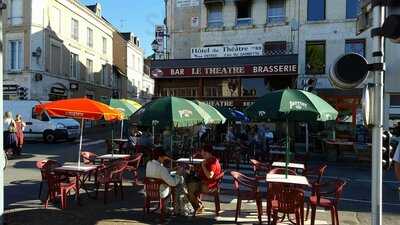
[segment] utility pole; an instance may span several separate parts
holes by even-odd
[[[371,225],[382,225],[382,154],[383,108],[383,95],[384,63],[384,39],[379,32],[383,24],[385,17],[385,8],[380,4],[373,5],[372,14],[373,20],[371,33],[373,37],[373,44],[372,49],[373,63],[379,67],[373,70],[374,91],[374,98],[373,117],[374,124],[372,132],[372,172],[371,191],[372,189],[371,198]]]

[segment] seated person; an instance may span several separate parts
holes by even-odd
[[[163,165],[164,161],[170,159],[163,149],[159,147],[153,150],[153,160],[149,161],[146,166],[146,177],[155,178],[163,180],[167,185],[161,185],[160,188],[160,196],[161,198],[165,198],[171,193],[170,186],[174,187],[181,182],[181,180],[180,176],[178,176],[172,177],[167,168]]]
[[[200,199],[198,198],[200,193],[207,192],[211,189],[215,188],[217,184],[215,177],[219,176],[221,172],[221,167],[219,162],[217,158],[212,155],[212,146],[208,145],[203,147],[201,151],[202,158],[205,160],[202,162],[198,172],[198,176],[192,177],[193,179],[189,179],[187,182],[188,198],[196,213],[201,213],[204,207]],[[195,178],[201,178],[199,179],[194,179]]]

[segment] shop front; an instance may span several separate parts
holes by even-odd
[[[290,87],[291,88],[295,87],[295,80],[298,74],[298,59],[297,55],[283,55],[279,56],[264,56],[202,59],[186,59],[166,60],[152,61],[151,72],[155,80],[155,96],[177,96],[192,99],[196,99],[204,101],[214,106],[223,106],[239,108],[243,108],[248,106],[254,102],[257,98],[271,91],[277,90]]]

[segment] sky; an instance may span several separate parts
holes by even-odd
[[[100,3],[102,7],[102,15],[121,32],[132,32],[139,37],[141,47],[145,50],[145,56],[150,56],[153,52],[151,49],[151,43],[155,38],[154,30],[156,25],[163,24],[164,12],[164,0],[80,0],[81,3],[85,5]]]

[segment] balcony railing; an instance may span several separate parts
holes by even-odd
[[[264,54],[270,56],[278,55],[282,55],[295,54],[294,49],[293,43],[291,42],[286,42],[286,44],[278,47],[276,44],[276,46],[272,46],[264,45]]]
[[[269,16],[267,19],[267,23],[271,24],[272,23],[282,23],[286,22],[286,19],[288,19],[284,16]]]
[[[252,25],[252,18],[237,18],[236,23],[237,26],[247,26]]]

